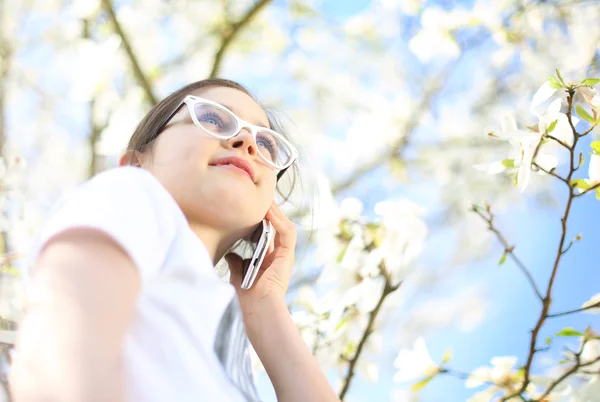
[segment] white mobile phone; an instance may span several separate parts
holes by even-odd
[[[269,248],[269,246],[273,238],[274,231],[271,223],[267,219],[263,219],[258,229],[259,233],[252,236],[252,241],[256,239],[256,243],[253,242],[256,246],[249,264],[245,271],[241,286],[242,289],[249,289],[253,284],[259,271],[259,269]]]

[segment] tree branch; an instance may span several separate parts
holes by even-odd
[[[585,346],[585,342],[582,342],[581,348],[579,352],[575,354],[575,365],[568,370],[550,384],[543,394],[536,400],[539,402],[546,401],[546,399],[550,394],[560,383],[573,374],[577,372],[580,368],[589,366],[596,363],[600,361],[600,356],[588,362],[582,363],[580,359],[583,348]]]
[[[570,215],[571,208],[574,198],[574,189],[569,186],[569,195],[561,221],[562,232],[558,246],[554,263],[547,287],[540,314],[536,324],[531,333],[528,356],[524,368],[524,379],[520,388],[515,392],[502,398],[502,401],[507,401],[514,397],[522,394],[526,389],[530,382],[531,368],[535,354],[538,350],[536,346],[538,335],[548,316],[549,309],[552,302],[552,292],[555,279],[561,260],[567,232],[567,222]],[[572,123],[571,117],[574,91],[571,87],[568,91],[569,95],[567,98],[568,104],[567,117],[573,133],[574,138],[573,145],[569,148],[570,160],[570,170],[566,179],[570,184],[575,168],[575,151],[579,136]]]
[[[355,372],[356,365],[363,349],[368,339],[372,332],[375,321],[383,303],[386,297],[398,289],[402,282],[392,285],[389,275],[385,274],[385,270],[383,266],[380,266],[381,271],[385,278],[385,282],[384,289],[374,310],[369,313],[369,317],[367,325],[359,342],[354,356],[349,361],[349,366],[342,389],[339,395],[340,400],[343,400],[349,388]]]
[[[259,0],[236,22],[228,26],[224,29],[224,33],[222,37],[220,46],[216,54],[210,74],[210,78],[217,77],[220,71],[222,62],[224,55],[235,38],[252,20],[260,11],[272,2],[272,0]]]
[[[547,318],[553,318],[571,314],[573,314],[585,311],[594,308],[599,308],[600,306],[600,302],[584,307],[563,312],[551,314],[548,314]]]
[[[473,206],[472,210],[480,216],[488,225],[488,230],[494,233],[504,248],[504,252],[508,255],[510,255],[512,259],[526,277],[538,299],[543,302],[543,298],[531,274],[523,262],[518,258],[514,252],[514,246],[510,245],[507,240],[499,230],[495,226],[493,221],[494,217],[489,206],[486,207],[487,217],[477,206]]]
[[[123,47],[130,61],[134,75],[138,83],[143,89],[149,103],[154,106],[158,103],[157,99],[153,92],[150,82],[143,72],[139,62],[133,50],[128,38],[122,28],[118,20],[111,0],[102,0],[102,4],[112,23],[115,31],[121,38]]]

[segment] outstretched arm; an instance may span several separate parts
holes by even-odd
[[[40,254],[33,273],[29,304],[20,329],[13,366],[10,373],[11,392],[15,402],[26,401],[124,401],[122,366],[122,352],[124,336],[129,326],[140,287],[140,276],[133,261],[117,243],[104,233],[94,229],[74,228],[63,232],[53,237],[46,245]]]

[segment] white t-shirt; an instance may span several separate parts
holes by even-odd
[[[138,267],[142,284],[141,292],[130,329],[126,337],[124,360],[129,401],[155,402],[218,401],[253,401],[258,400],[253,378],[247,338],[234,288],[217,275],[205,246],[191,230],[181,210],[170,194],[152,174],[140,168],[128,166],[112,169],[99,174],[62,198],[52,210],[49,219],[34,242],[28,265],[35,261],[40,249],[51,237],[64,230],[76,227],[92,227],[107,233],[126,251]]]

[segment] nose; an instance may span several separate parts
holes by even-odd
[[[226,140],[227,146],[233,148],[237,148],[242,150],[247,150],[248,154],[254,156],[257,154],[257,148],[254,142],[254,138],[250,131],[246,128],[242,128],[238,134],[232,138]]]

